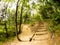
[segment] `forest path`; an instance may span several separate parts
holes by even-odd
[[[46,27],[47,27],[46,24],[47,23],[43,23],[39,24],[36,24],[31,27],[28,25],[24,25],[22,29],[22,32],[19,36],[19,38],[23,41],[21,42],[16,39],[13,41],[5,43],[4,45],[53,45],[53,42],[51,38],[51,34],[49,32]],[[32,38],[31,42],[29,41],[31,37],[31,40]]]

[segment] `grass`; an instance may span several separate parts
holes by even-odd
[[[5,38],[4,37],[5,40],[4,41],[0,41],[0,45],[2,45],[6,42],[10,42],[14,40],[16,36],[13,37]]]
[[[3,42],[0,42],[0,45],[3,45]]]
[[[15,30],[9,30],[8,33],[9,37],[7,39],[6,37],[6,31],[1,29],[0,30],[0,41],[4,42],[10,39],[11,38],[15,37],[16,35],[14,31]]]

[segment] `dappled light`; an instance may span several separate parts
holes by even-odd
[[[0,0],[0,45],[60,45],[59,41],[60,43],[60,1],[58,0]]]

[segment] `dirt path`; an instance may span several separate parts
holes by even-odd
[[[32,27],[31,28],[30,30],[29,25],[25,25],[22,30],[22,32],[19,36],[19,38],[24,42],[20,42],[16,39],[13,41],[5,43],[4,45],[53,45],[53,44],[50,33],[49,32],[46,28],[46,24],[43,23],[40,25],[37,24]],[[31,42],[28,40],[32,39]]]

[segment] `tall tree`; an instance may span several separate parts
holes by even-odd
[[[8,34],[7,23],[7,19],[8,21],[7,17],[8,19],[7,14],[7,10],[8,4],[7,6],[4,2],[4,4],[2,4],[4,8],[0,9],[2,10],[1,14],[2,12],[0,19],[1,17],[1,22],[3,22],[5,23],[4,24],[6,32],[6,36],[8,39]],[[3,24],[3,23],[2,23],[2,24]]]
[[[23,11],[23,7],[25,3],[25,0],[22,2],[21,11],[20,16],[20,20],[19,29],[19,34],[21,31],[22,19]]]
[[[16,35],[18,40],[21,41],[19,38],[18,33],[17,21],[17,20],[18,8],[19,0],[17,2],[16,9],[15,18],[16,28],[15,26],[16,30]]]

